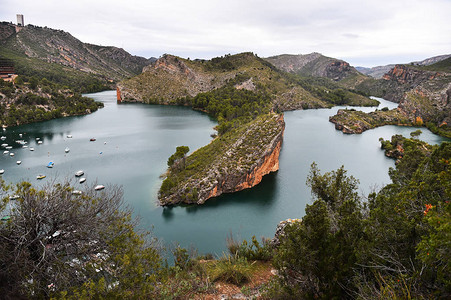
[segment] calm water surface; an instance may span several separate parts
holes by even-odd
[[[389,182],[388,169],[394,166],[393,160],[386,158],[380,148],[379,137],[388,139],[394,134],[407,135],[416,128],[386,126],[368,131],[360,135],[346,135],[334,129],[334,125],[328,121],[329,116],[334,115],[338,108],[329,109],[285,112],[286,126],[280,160],[280,170],[265,177],[260,185],[252,189],[211,199],[201,206],[182,206],[170,208],[161,208],[156,205],[157,193],[161,182],[160,175],[165,172],[167,158],[175,152],[176,145],[188,145],[192,151],[210,142],[216,122],[205,114],[183,107],[173,107],[139,104],[116,104],[115,90],[88,95],[106,104],[104,108],[88,116],[73,117],[10,128],[2,133],[8,138],[3,142],[13,146],[14,157],[0,153],[0,169],[5,169],[4,179],[8,182],[27,180],[37,184],[36,175],[43,174],[48,175],[42,182],[61,177],[73,178],[75,171],[83,169],[88,182],[96,181],[101,184],[117,184],[123,186],[125,202],[133,208],[135,214],[140,217],[140,226],[147,229],[153,228],[154,234],[168,246],[177,242],[184,247],[194,246],[202,253],[222,254],[226,247],[225,239],[231,231],[236,238],[250,239],[251,235],[272,237],[280,220],[303,217],[305,205],[311,202],[310,191],[305,183],[311,163],[315,161],[323,172],[337,169],[343,164],[348,172],[360,180],[361,193],[365,194]],[[423,133],[420,138],[430,143],[439,143],[444,139],[421,127]],[[19,133],[23,133],[23,138],[35,151],[24,149],[13,140],[19,140]],[[379,107],[397,107],[394,103],[383,101]],[[56,165],[51,169],[45,167],[51,160]],[[35,138],[39,138],[44,142],[39,146]],[[70,152],[66,154],[64,148],[70,147]],[[369,112],[375,108],[361,108]],[[95,142],[88,141],[92,137],[96,138]],[[15,163],[21,159],[21,166]]]

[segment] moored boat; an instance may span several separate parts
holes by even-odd
[[[96,185],[94,189],[97,191],[102,190],[106,187],[103,185],[97,185],[97,187]]]
[[[91,138],[90,141],[96,141],[96,138]]]
[[[19,165],[23,162],[19,160],[15,163],[17,163],[17,165]]]
[[[82,177],[84,178],[80,178],[79,182],[80,184],[85,182],[86,180],[86,178]]]
[[[65,149],[65,153],[68,153],[70,150],[67,146]]]
[[[45,178],[46,176],[47,175],[40,174],[38,175],[37,176],[38,181],[39,180]]]
[[[80,176],[84,175],[84,171],[80,170],[76,172],[75,175],[76,177],[80,177]]]
[[[3,174],[4,174],[5,170],[4,169],[0,169],[0,175]]]
[[[54,164],[54,162],[49,162],[47,166],[47,168],[53,168]]]
[[[32,147],[29,148],[30,151],[34,151],[35,149]]]

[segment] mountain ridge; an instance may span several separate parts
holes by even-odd
[[[300,54],[296,55],[290,54],[283,54],[266,58],[264,59],[278,68],[286,72],[297,74],[303,76],[324,77],[332,80],[348,88],[352,88],[365,79],[363,75],[346,61],[325,56],[317,52],[315,52],[308,54]]]
[[[74,83],[64,77],[75,77],[82,78],[83,83],[77,84],[78,88],[91,82],[100,82],[104,85],[108,85],[141,73],[143,67],[152,62],[154,58],[148,59],[130,54],[123,49],[112,46],[100,46],[82,42],[67,32],[50,28],[28,25],[23,27],[14,25],[3,21],[0,25],[0,57],[14,61],[17,72],[21,75],[43,77],[69,86]]]
[[[379,79],[381,78],[394,67],[400,63],[396,64],[391,64],[372,67],[370,68],[357,66],[356,69],[363,74],[370,76],[374,78]],[[416,61],[404,64],[404,65],[408,65],[427,66],[434,64],[451,57],[451,54],[443,54],[445,55],[440,55],[427,58],[421,61]]]

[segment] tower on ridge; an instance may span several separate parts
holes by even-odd
[[[22,14],[18,14],[16,15],[17,17],[17,25],[20,26],[24,26],[24,16]]]

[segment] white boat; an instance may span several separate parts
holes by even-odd
[[[76,177],[80,177],[80,176],[84,175],[84,171],[80,170],[76,172],[75,175]]]
[[[102,190],[106,187],[103,185],[97,185],[97,187],[96,185],[94,189],[97,191]]]
[[[14,156],[15,154],[14,153],[10,153],[10,156]]]
[[[4,143],[0,145],[3,147],[7,147],[9,145],[5,143]]]
[[[34,151],[35,149],[32,147],[29,148],[30,151]]]
[[[82,177],[84,178],[80,178],[79,182],[80,184],[85,182],[86,180],[86,178]]]
[[[39,141],[41,139],[38,137],[37,136],[36,141]]]
[[[17,163],[19,165],[23,162],[19,160],[15,163]]]
[[[8,146],[4,148],[7,149],[9,150],[13,148],[12,146]]]
[[[23,135],[20,133],[19,136],[21,139]]]
[[[10,151],[6,150],[2,153],[4,154],[8,154],[9,152]]]
[[[70,150],[67,146],[65,149],[65,153],[68,153]]]
[[[72,194],[77,195],[81,195],[82,193],[82,191],[78,190],[74,190],[73,189]]]
[[[6,136],[1,136],[0,140],[1,139],[3,142],[6,138]]]
[[[28,148],[28,146],[27,145],[23,145],[22,148]]]
[[[40,139],[38,142],[38,144],[42,144],[43,143]]]
[[[19,196],[17,195],[13,195],[9,196],[10,201],[11,200],[15,200],[19,198]]]
[[[4,174],[5,170],[4,169],[0,169],[0,175],[3,174]]]
[[[67,135],[67,138],[72,138],[72,135]]]

